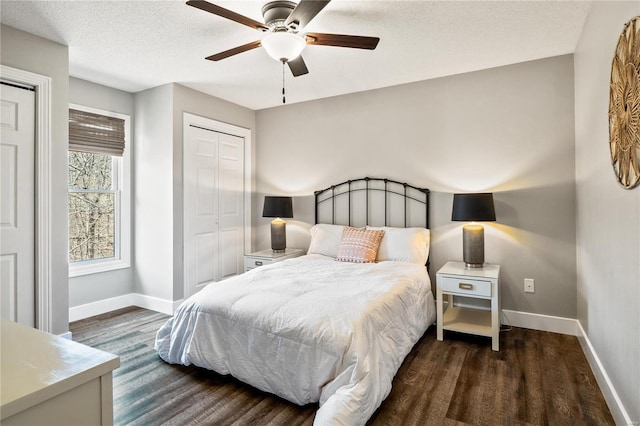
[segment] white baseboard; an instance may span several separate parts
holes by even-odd
[[[591,343],[580,322],[578,320],[577,325],[578,330],[577,337],[602,393],[614,419],[616,425],[632,425],[638,423],[633,423],[629,415],[625,409],[613,385]]]
[[[525,328],[551,332],[576,336],[578,335],[578,321],[575,319],[524,312],[502,309],[502,324]]]
[[[127,294],[125,295],[119,296],[94,302],[72,307],[69,308],[69,322],[71,322],[102,314],[124,308],[130,306],[134,306],[133,301],[132,294]]]
[[[131,296],[133,296],[133,301],[132,305],[162,313],[169,315],[173,315],[178,306],[182,303],[183,300],[172,301],[151,296],[144,295],[136,293],[132,293]]]
[[[172,315],[183,300],[172,301],[151,296],[144,295],[136,293],[131,293],[90,303],[69,308],[69,322],[71,322],[102,314],[131,306],[136,306],[167,314]]]

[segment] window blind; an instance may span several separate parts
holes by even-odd
[[[98,154],[105,154],[117,156],[122,156],[125,148],[125,137],[124,120],[117,118],[73,109],[69,109],[69,150],[74,151],[90,152]]]

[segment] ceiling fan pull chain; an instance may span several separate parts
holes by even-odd
[[[285,65],[286,61],[283,60],[282,63],[282,103],[285,104],[286,104],[285,92]]]

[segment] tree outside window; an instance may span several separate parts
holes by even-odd
[[[114,163],[118,159],[109,155],[69,151],[69,262],[74,262],[98,259],[112,258],[116,256],[115,232],[116,222],[116,193],[117,185],[114,185]]]

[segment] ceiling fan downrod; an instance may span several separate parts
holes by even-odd
[[[285,104],[286,104],[285,90],[285,66],[286,60],[283,59],[282,62],[282,103]]]

